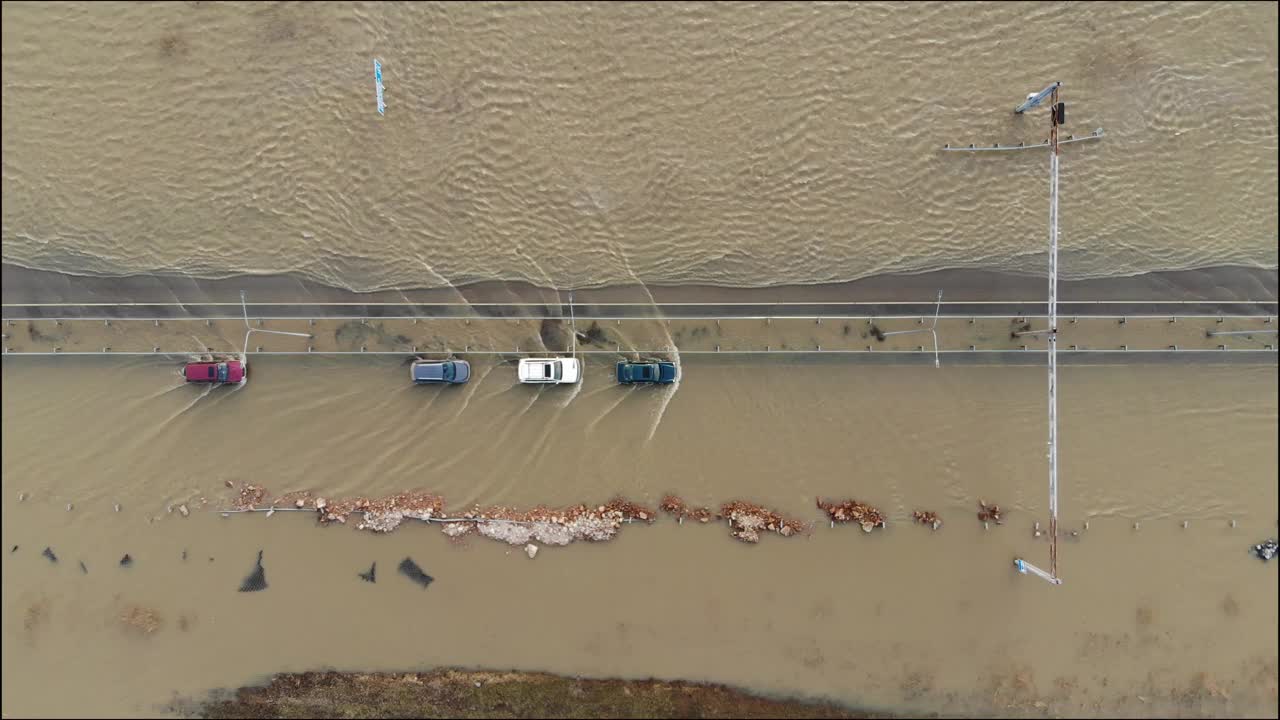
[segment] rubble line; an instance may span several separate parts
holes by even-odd
[[[433,522],[448,523],[473,522],[477,523],[488,522],[498,522],[527,525],[561,525],[552,520],[510,520],[499,518],[471,518],[461,517],[449,518],[441,517],[421,518],[406,516],[407,518],[429,523]],[[227,515],[234,513],[304,512],[315,514],[317,510],[310,508],[278,508],[229,509],[225,510],[212,509],[208,512],[215,512]],[[634,518],[621,518],[616,521],[629,523],[638,522],[648,522]],[[364,512],[362,509],[356,512]]]

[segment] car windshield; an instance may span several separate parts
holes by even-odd
[[[215,377],[215,367],[211,365],[208,367],[208,371],[207,375],[211,379]]]
[[[445,364],[443,367],[443,371],[442,375],[445,380],[453,380],[455,376],[455,372],[453,364]]]

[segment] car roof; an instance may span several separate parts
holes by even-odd
[[[444,372],[444,362],[419,361],[414,363],[412,370],[414,380],[438,380],[443,378]]]

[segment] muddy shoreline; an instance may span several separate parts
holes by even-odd
[[[442,303],[475,302],[544,302],[558,298],[556,290],[520,282],[487,281],[455,287],[357,293],[316,283],[295,275],[244,275],[220,279],[204,279],[158,274],[121,277],[72,275],[26,268],[6,262],[0,268],[0,296],[4,303],[61,303],[236,302],[244,289],[254,303],[293,302],[385,302]],[[710,285],[623,285],[575,290],[578,302],[822,302],[931,301],[940,287],[948,300],[1034,300],[1045,296],[1045,278],[1033,275],[1016,275],[992,271],[960,269],[914,274],[886,274],[843,283],[757,287],[726,287]],[[1219,265],[1198,270],[1160,272],[1089,280],[1061,280],[1059,290],[1061,300],[1115,300],[1119,299],[1239,301],[1275,300],[1278,295],[1278,269]]]
[[[586,679],[539,673],[439,669],[423,673],[387,673],[309,672],[275,675],[265,684],[212,693],[209,698],[176,706],[173,710],[185,717],[218,718],[357,717],[490,718],[549,717],[600,718],[625,717],[664,718],[891,718],[895,715],[794,698],[770,698],[723,685],[656,680]]]

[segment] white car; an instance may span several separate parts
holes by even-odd
[[[518,369],[518,376],[521,383],[550,384],[568,384],[577,383],[581,378],[579,361],[575,358],[524,358],[519,360]]]

